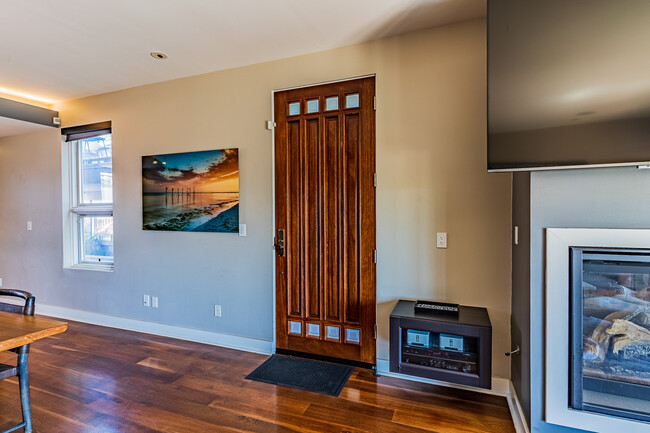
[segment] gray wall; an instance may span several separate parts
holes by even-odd
[[[0,208],[0,274],[4,286],[29,290],[37,296],[37,305],[53,305],[72,309],[210,331],[268,341],[272,339],[272,293],[269,289],[272,285],[271,241],[272,223],[270,218],[247,214],[248,237],[219,233],[210,235],[184,232],[153,232],[141,230],[141,180],[134,176],[128,182],[125,173],[128,169],[122,156],[126,153],[123,127],[120,123],[114,132],[114,145],[115,203],[115,272],[105,272],[63,269],[62,222],[61,145],[60,131],[55,129],[0,139],[0,197],[5,202]],[[248,176],[243,176],[241,189],[247,203],[262,199],[263,191],[251,190]],[[142,294],[149,294],[160,298],[160,308],[143,308]],[[240,164],[249,168],[254,162],[250,149],[240,151]],[[216,303],[224,305],[223,318],[214,317],[211,306]],[[141,166],[139,155],[133,155],[129,162],[137,172]],[[259,157],[270,159],[270,148],[264,152],[257,150]],[[26,231],[26,221],[33,221],[33,231]],[[214,147],[227,147],[215,143]]]
[[[512,214],[513,226],[519,227],[519,240],[517,246],[513,241],[512,248],[512,285],[511,344],[513,349],[519,345],[520,351],[519,355],[513,355],[511,362],[511,378],[527,422],[530,428],[530,256],[530,173],[525,172],[513,173],[513,203]]]
[[[376,133],[378,186],[377,191],[377,276],[378,358],[388,360],[389,315],[398,299],[432,299],[487,307],[493,324],[493,375],[509,378],[511,361],[502,355],[510,346],[510,203],[511,175],[486,173],[485,122],[486,59],[485,20],[480,19],[317,53],[149,85],[57,104],[64,127],[109,120],[113,121],[115,272],[109,273],[62,269],[61,143],[57,131],[29,134],[0,140],[0,274],[5,285],[34,290],[41,304],[270,341],[273,337],[273,189],[272,132],[264,128],[271,115],[272,90],[376,73],[377,92]],[[221,233],[154,232],[142,230],[141,185],[141,155],[215,149],[236,146],[240,151],[240,219],[247,224],[247,237]],[[141,300],[144,293],[160,297],[160,309],[143,308]],[[448,249],[435,248],[435,232],[448,232]],[[215,318],[211,310],[214,303],[223,305],[223,317]],[[25,231],[25,221],[33,220],[33,232]]]
[[[610,168],[541,172],[531,173],[531,297],[530,301],[531,315],[531,415],[532,431],[546,433],[575,432],[576,430],[548,424],[543,421],[544,345],[544,228],[650,228],[650,170],[639,170],[635,168]]]

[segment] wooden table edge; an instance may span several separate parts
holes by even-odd
[[[16,348],[24,345],[33,343],[37,340],[65,332],[68,327],[67,323],[60,322],[59,325],[29,334],[0,342],[0,351],[4,351]]]

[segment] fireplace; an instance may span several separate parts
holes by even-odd
[[[546,228],[545,235],[544,404],[543,419],[548,423],[589,431],[650,433],[650,229],[594,229]]]
[[[570,327],[571,331],[570,348],[570,407],[576,409],[650,422],[650,250],[638,249],[570,247]]]

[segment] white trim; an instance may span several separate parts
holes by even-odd
[[[497,377],[492,377],[491,389],[478,388],[464,385],[454,384],[447,382],[397,373],[390,372],[390,367],[389,360],[383,359],[377,359],[377,372],[384,376],[393,377],[418,382],[436,385],[467,390],[481,393],[506,397],[508,396],[510,387],[509,385],[510,381],[508,379]]]
[[[110,263],[106,263],[102,264],[98,263],[77,263],[67,267],[64,269],[81,270],[97,271],[106,272],[114,272],[114,263]]]
[[[274,89],[271,92],[271,118],[274,126],[271,130],[271,143],[272,147],[271,170],[271,178],[270,180],[272,188],[272,226],[271,241],[274,245],[271,251],[272,257],[272,267],[273,271],[272,286],[272,303],[271,307],[272,311],[272,330],[273,334],[271,347],[272,353],[276,353],[277,341],[276,294],[276,259],[277,255],[275,249],[275,237],[277,232],[276,221],[276,201],[275,180],[276,176],[275,169],[275,114]]]
[[[509,380],[509,393],[507,399],[508,404],[511,414],[514,426],[517,433],[530,433],[525,417],[516,392],[513,383]]]
[[[39,314],[97,325],[167,337],[207,344],[255,353],[270,355],[272,351],[272,342],[251,338],[176,326],[106,315],[102,314],[36,303],[36,312]]]
[[[570,408],[568,399],[569,391],[569,328],[569,301],[570,247],[650,248],[650,230],[636,229],[587,229],[547,228],[545,237],[546,241],[545,263],[546,267],[545,289],[546,293],[545,340],[545,422],[591,431],[633,431],[637,433],[650,433],[650,424]]]

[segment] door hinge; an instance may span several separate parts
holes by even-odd
[[[373,263],[377,264],[377,250],[375,250],[377,249],[373,250]]]
[[[377,339],[377,324],[375,324],[374,327],[374,338]]]
[[[374,110],[376,110],[376,96],[373,97],[373,102]]]
[[[373,176],[373,185],[376,189],[377,185],[377,173],[374,173]]]

